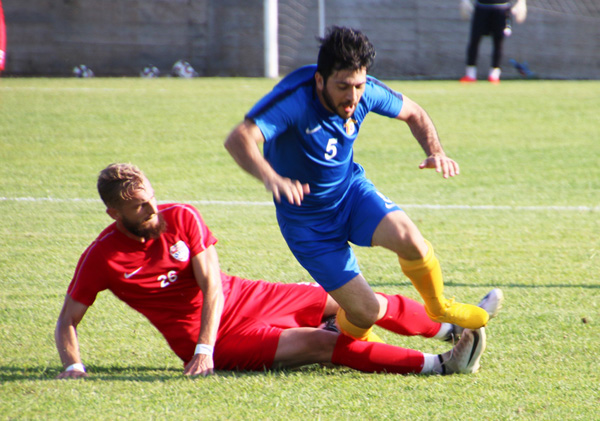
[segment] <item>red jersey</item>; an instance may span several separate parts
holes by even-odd
[[[5,66],[6,50],[6,29],[3,11],[2,4],[0,0],[0,71],[4,70]]]
[[[164,204],[157,207],[167,223],[166,231],[157,239],[150,239],[143,243],[128,237],[119,230],[114,223],[107,227],[86,250],[80,258],[73,278],[68,289],[68,294],[75,300],[89,306],[93,304],[98,292],[107,289],[114,293],[117,297],[142,314],[162,333],[171,347],[180,357],[188,351],[190,337],[194,343],[199,335],[200,319],[203,296],[194,276],[191,258],[217,242],[198,211],[193,206],[181,204]],[[227,293],[228,275],[222,274],[224,293]]]
[[[142,243],[126,236],[113,223],[104,230],[82,255],[68,289],[71,298],[88,306],[93,304],[99,291],[108,289],[124,302],[147,317],[165,338],[174,352],[186,363],[192,358],[200,330],[203,296],[194,276],[191,258],[217,242],[198,211],[193,206],[181,204],[165,204],[158,207],[167,224],[166,230],[159,238]],[[328,294],[316,285],[280,284],[249,280],[220,273],[225,301],[214,354],[215,369],[260,370],[271,367],[282,329],[298,327],[317,327],[321,321]]]

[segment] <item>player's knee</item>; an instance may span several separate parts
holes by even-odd
[[[350,322],[355,325],[362,328],[368,328],[375,324],[378,319],[380,306],[378,301],[376,300],[373,302],[365,302],[363,306],[357,308],[352,312],[347,312],[347,317]]]
[[[402,212],[392,212],[379,225],[374,235],[373,241],[373,245],[382,246],[394,252],[400,257],[406,260],[417,260],[425,256],[427,252],[427,248],[422,235],[416,225]]]
[[[428,253],[429,247],[422,236],[418,235],[419,236],[409,237],[405,239],[402,249],[397,250],[397,255],[402,259],[410,261],[423,259]]]

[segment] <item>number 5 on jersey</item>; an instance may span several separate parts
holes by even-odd
[[[324,156],[326,160],[330,160],[334,158],[337,154],[337,146],[336,146],[338,142],[336,138],[330,138],[328,142]]]

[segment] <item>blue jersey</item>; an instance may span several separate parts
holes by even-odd
[[[278,213],[291,220],[304,221],[321,217],[336,209],[345,196],[353,179],[365,172],[353,159],[353,145],[363,121],[369,111],[393,118],[397,117],[403,105],[402,95],[395,92],[373,77],[368,76],[364,93],[352,117],[346,121],[335,113],[329,112],[321,103],[317,95],[314,77],[317,65],[310,65],[298,69],[284,78],[250,110],[246,117],[252,119],[260,129],[265,139],[264,150],[265,158],[279,175],[310,184],[310,194],[305,195],[301,206],[290,205],[284,198],[277,206]]]

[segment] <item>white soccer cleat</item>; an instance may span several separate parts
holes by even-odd
[[[492,290],[479,302],[478,307],[479,307],[487,311],[490,317],[490,319],[495,317],[498,313],[502,306],[503,301],[504,297],[502,290],[498,288]]]
[[[486,338],[485,329],[484,327],[474,330],[464,329],[461,338],[455,346],[449,351],[443,354],[437,356],[441,365],[441,374],[444,375],[462,373],[474,373],[478,371],[480,367],[480,359],[486,347]]]
[[[494,288],[484,296],[480,302],[478,303],[478,307],[484,309],[489,315],[489,319],[496,317],[502,307],[504,296],[502,290],[498,288]],[[444,340],[448,341],[452,341],[459,338],[464,330],[465,329],[457,325],[452,325],[452,331],[448,333]]]

